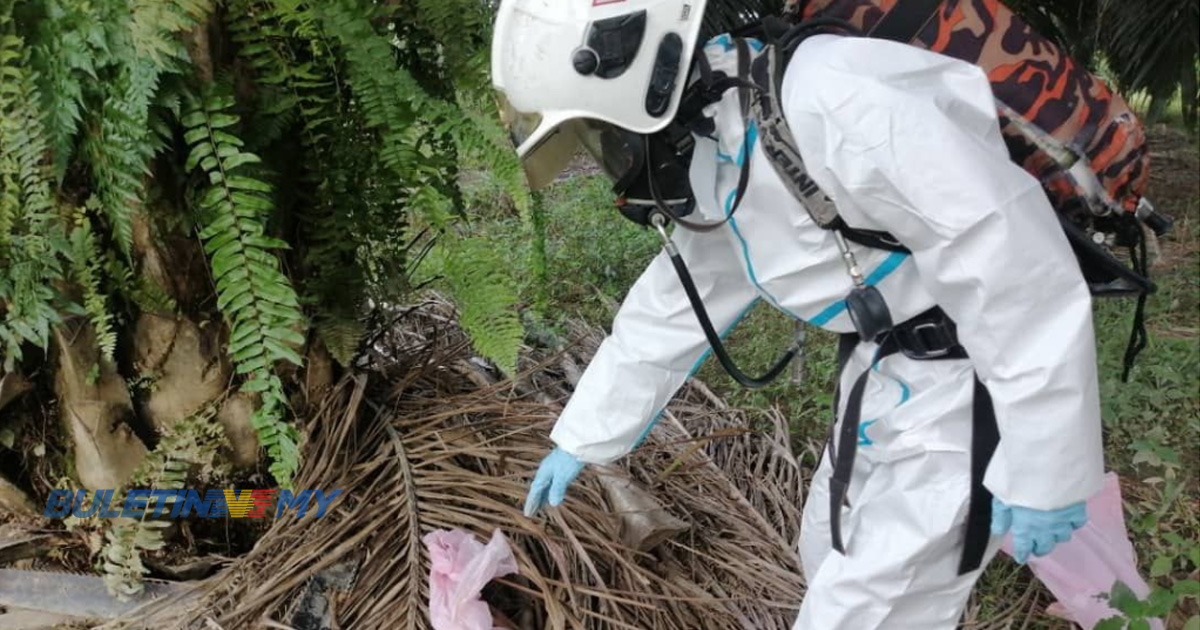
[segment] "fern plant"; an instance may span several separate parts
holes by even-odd
[[[280,379],[272,371],[277,360],[300,366],[304,361],[295,348],[303,344],[305,323],[296,294],[273,252],[287,248],[287,242],[267,235],[265,226],[273,209],[271,185],[249,174],[247,167],[260,161],[257,155],[243,151],[244,142],[232,133],[240,118],[229,112],[234,103],[232,96],[214,91],[204,98],[189,97],[182,121],[190,150],[186,166],[188,172],[198,168],[208,181],[197,194],[197,216],[201,226],[200,237],[210,258],[217,294],[217,305],[230,325],[228,353],[236,367],[236,372],[246,378],[242,390],[259,394],[262,401],[252,420],[260,442],[271,458],[270,470],[281,486],[288,487],[299,462],[298,432],[285,418],[286,399]]]
[[[50,146],[52,150],[56,180],[61,182],[74,151],[74,139],[82,119],[84,108],[84,87],[87,82],[97,80],[96,60],[104,55],[103,46],[107,39],[103,22],[89,5],[58,0],[47,0],[44,5],[45,15],[38,20],[39,44],[33,48],[32,64],[39,69],[40,96]]]
[[[29,65],[29,52],[22,38],[14,34],[14,22],[9,14],[0,12],[0,229],[0,309],[0,341],[3,345],[4,371],[11,371],[23,357],[22,346],[27,343],[43,348],[48,347],[50,328],[62,321],[58,311],[64,302],[53,286],[65,276],[62,261],[67,248],[61,222],[55,211],[49,166],[46,161],[48,142],[37,105],[40,99]]]
[[[520,320],[515,310],[516,296],[511,278],[501,264],[480,270],[472,265],[494,263],[484,260],[486,247],[461,241],[460,235],[446,228],[460,212],[447,196],[445,176],[424,166],[433,147],[446,137],[464,153],[484,152],[507,176],[520,171],[506,142],[502,150],[495,138],[503,133],[479,133],[488,129],[483,117],[472,118],[464,114],[459,104],[432,96],[408,69],[397,64],[395,47],[375,31],[371,21],[380,18],[380,9],[359,0],[335,0],[321,5],[317,12],[321,26],[335,42],[345,60],[348,82],[369,128],[379,133],[380,160],[408,190],[407,207],[419,213],[421,220],[441,235],[448,283],[463,315],[463,324],[480,353],[513,370],[522,330]],[[513,187],[525,209],[529,207],[523,181]]]
[[[448,252],[444,270],[460,311],[460,319],[463,329],[476,331],[472,337],[473,345],[481,354],[494,360],[500,368],[510,374],[516,373],[517,357],[524,335],[524,329],[519,319],[512,316],[512,306],[517,300],[517,292],[506,270],[504,258],[493,245],[480,239],[462,239],[453,242]]]
[[[101,285],[101,279],[104,274],[104,255],[98,243],[86,210],[82,208],[75,212],[74,225],[69,237],[70,245],[68,252],[71,275],[80,288],[83,297],[82,306],[94,330],[98,346],[104,358],[110,361],[114,360],[117,341],[117,335],[113,325],[113,318],[108,307],[106,296]]]
[[[289,419],[287,396],[295,370],[275,368],[303,362],[298,349],[314,330],[343,365],[349,363],[363,336],[367,307],[411,300],[411,273],[424,261],[434,260],[480,352],[513,370],[522,333],[512,275],[486,243],[473,241],[461,220],[468,215],[458,184],[462,164],[479,164],[505,185],[522,217],[536,232],[538,223],[522,175],[487,95],[486,46],[491,4],[464,0],[383,3],[370,0],[225,0],[220,22],[211,19],[213,0],[0,0],[0,346],[5,367],[53,377],[54,369],[40,369],[30,347],[46,348],[52,329],[68,318],[86,318],[115,370],[128,369],[147,343],[156,354],[175,353],[171,345],[130,333],[150,312],[207,322],[217,310],[224,316],[223,331],[201,326],[205,344],[219,338],[236,369],[235,383],[261,401],[252,420],[278,482],[287,486],[299,459],[299,434]],[[156,544],[151,530],[113,531],[107,557],[117,574],[140,575],[139,550]],[[198,228],[199,245],[162,229],[170,215]]]
[[[257,136],[270,139],[281,122],[296,121],[301,144],[311,157],[313,167],[303,176],[303,202],[297,212],[304,245],[301,255],[303,302],[312,309],[314,330],[341,365],[348,365],[364,332],[360,319],[365,288],[352,217],[356,209],[365,205],[362,174],[371,167],[362,160],[369,152],[353,141],[353,123],[339,97],[327,41],[309,7],[293,2],[287,3],[240,0],[231,3],[227,19],[234,41],[239,44],[238,55],[246,61],[261,89],[258,128],[268,130]]]
[[[192,472],[207,473],[214,467],[213,457],[224,441],[223,429],[215,419],[216,405],[210,405],[196,414],[175,423],[162,436],[157,446],[138,467],[131,477],[130,486],[154,490],[184,490]],[[163,533],[171,525],[169,520],[152,518],[152,513],[169,514],[178,498],[173,495],[157,498],[153,509],[147,509],[138,520],[109,526],[105,534],[105,544],[101,553],[105,583],[112,595],[125,599],[143,592],[143,578],[148,572],[143,561],[143,554],[162,549],[165,544]]]

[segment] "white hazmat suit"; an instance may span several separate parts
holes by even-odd
[[[828,457],[819,467],[805,509],[799,547],[809,588],[795,626],[797,630],[954,629],[978,573],[957,575],[968,503],[974,373],[991,392],[1001,439],[984,483],[1005,504],[1049,511],[1085,500],[1101,487],[1103,468],[1091,299],[1070,247],[1038,182],[1010,160],[1001,137],[988,79],[976,66],[890,41],[820,35],[802,43],[785,73],[782,106],[811,174],[852,227],[891,232],[913,252],[909,255],[851,245],[869,282],[881,291],[897,324],[938,305],[953,319],[970,360],[914,361],[898,354],[884,359],[872,374],[864,402],[859,451],[843,520],[847,554],[830,553]],[[729,330],[760,299],[806,323],[839,333],[854,332],[842,302],[853,287],[831,232],[818,227],[778,178],[742,120],[735,91],[711,107],[720,140],[698,139],[690,175],[701,219],[721,219],[733,202],[741,161],[751,159],[750,179],[741,206],[725,227],[707,234],[676,230],[674,237],[718,330]],[[707,354],[707,343],[667,256],[658,256],[630,291],[608,337],[587,369],[551,436],[558,447],[588,463],[607,463],[634,449],[668,401]],[[842,392],[872,363],[874,344],[859,344],[843,374]],[[735,70],[733,47],[720,37],[705,48],[715,70]]]

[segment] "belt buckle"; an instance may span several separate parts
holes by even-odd
[[[945,326],[937,322],[923,322],[915,325],[905,331],[908,343],[900,343],[902,354],[914,360],[924,360],[940,358],[949,354],[954,347],[954,343]],[[927,339],[933,342],[927,344]]]

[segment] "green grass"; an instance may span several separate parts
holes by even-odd
[[[1148,305],[1151,346],[1143,353],[1129,383],[1120,382],[1122,358],[1129,338],[1132,300],[1100,301],[1095,305],[1107,463],[1122,476],[1127,518],[1145,577],[1162,589],[1187,591],[1197,585],[1191,575],[1200,565],[1196,542],[1200,537],[1200,397],[1197,393],[1197,376],[1200,372],[1200,288],[1200,259],[1196,256],[1200,234],[1200,198],[1193,180],[1155,200],[1161,209],[1179,219],[1173,238],[1162,244],[1168,260],[1155,276],[1161,289]],[[548,268],[545,286],[539,286],[532,273],[522,289],[530,304],[546,304],[535,319],[553,329],[571,316],[608,328],[617,303],[659,248],[654,235],[618,216],[606,180],[596,176],[577,176],[551,187],[543,197]],[[760,391],[739,388],[714,361],[708,361],[697,375],[731,403],[746,410],[751,420],[777,406],[792,420],[797,453],[813,453],[828,431],[834,364],[834,335],[809,328],[802,384],[783,378]],[[792,340],[796,327],[792,319],[762,304],[731,335],[728,344],[736,360],[751,372],[763,372]],[[1006,610],[1030,588],[1030,572],[1004,559],[991,564],[974,596],[982,619],[989,619]],[[519,218],[504,214],[475,223],[475,229],[507,245],[512,265],[528,265],[533,242]],[[472,200],[495,207],[500,204],[484,178],[468,187]],[[1066,630],[1069,624],[1036,614],[1025,628]],[[1035,591],[1040,610],[1050,601],[1045,593]],[[1189,616],[1196,613],[1196,598],[1185,603]],[[814,466],[811,456],[803,464]]]
[[[474,223],[474,230],[507,247],[505,252],[515,269],[530,269],[529,273],[519,274],[522,294],[529,304],[546,303],[536,317],[553,326],[565,317],[581,317],[590,323],[607,325],[612,320],[612,310],[659,249],[659,242],[654,234],[622,218],[614,207],[612,193],[606,179],[598,176],[578,176],[554,185],[542,194],[540,202],[545,222],[546,244],[547,286],[538,286],[537,275],[531,268],[535,242],[521,219],[509,211]],[[468,198],[475,205],[482,207],[503,207],[502,193],[483,176],[465,186]]]

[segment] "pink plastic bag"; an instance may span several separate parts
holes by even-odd
[[[429,613],[433,630],[493,630],[493,619],[488,605],[481,600],[481,590],[491,579],[517,573],[518,566],[506,539],[497,529],[486,546],[478,542],[470,533],[457,529],[433,531],[422,538],[431,558]]]
[[[1118,475],[1109,472],[1102,490],[1087,502],[1088,523],[1072,535],[1071,540],[1058,546],[1046,557],[1030,557],[1029,564],[1034,574],[1059,601],[1050,610],[1088,630],[1093,630],[1100,621],[1119,614],[1099,595],[1108,594],[1117,580],[1123,582],[1140,598],[1145,598],[1151,589],[1138,574],[1136,556],[1125,526]],[[1007,536],[1002,549],[1012,555],[1011,536]],[[1151,623],[1153,630],[1164,630],[1163,622],[1156,620]]]

